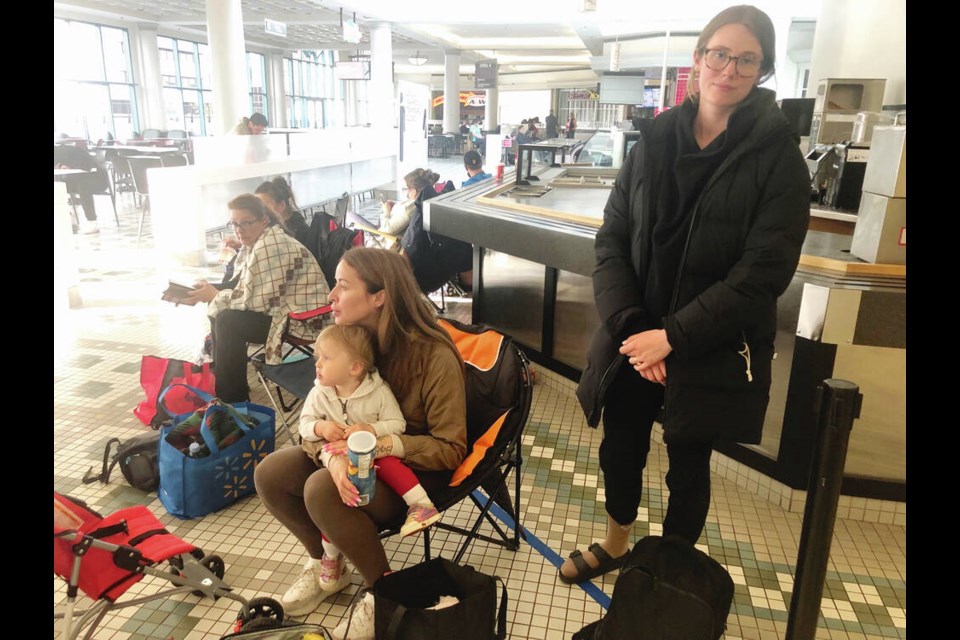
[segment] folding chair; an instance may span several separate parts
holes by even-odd
[[[142,199],[137,238],[137,243],[139,247],[145,218],[150,207],[149,200],[149,190],[147,176],[147,168],[162,167],[161,158],[152,156],[130,156],[126,158],[129,165],[135,187],[136,193],[143,197]]]
[[[434,528],[459,534],[466,537],[452,561],[459,563],[472,541],[478,539],[516,551],[522,538],[520,492],[522,461],[520,441],[529,416],[533,393],[527,358],[510,337],[482,325],[470,325],[442,318],[439,323],[452,337],[464,360],[467,403],[468,452],[443,495],[433,497],[436,508],[442,513],[469,497],[479,512],[469,529],[443,522],[437,523]],[[495,503],[513,520],[512,534],[507,532],[489,513]],[[398,534],[405,518],[404,514],[380,533],[381,539]],[[422,532],[425,561],[430,559],[430,528]],[[479,533],[484,521],[492,527],[496,536]],[[508,482],[510,472],[514,472],[514,494],[511,500]]]

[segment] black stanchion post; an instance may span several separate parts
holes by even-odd
[[[853,420],[859,417],[862,399],[858,386],[852,382],[836,379],[826,379],[818,389],[817,400],[817,437],[808,485],[796,571],[785,640],[814,640],[843,476],[846,453]]]

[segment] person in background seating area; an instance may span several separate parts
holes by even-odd
[[[290,186],[282,176],[277,176],[271,180],[263,182],[256,188],[255,193],[267,207],[272,216],[283,228],[286,232],[300,242],[306,245],[306,238],[309,226],[297,206]]]
[[[426,199],[435,195],[434,184],[440,180],[440,175],[428,169],[417,168],[404,177],[405,188],[405,199],[398,202],[388,201],[384,203],[381,216],[379,230],[390,235],[401,236],[403,235],[416,211],[418,201],[422,202],[421,195],[427,190]]]
[[[231,134],[238,135],[261,135],[268,125],[267,119],[262,113],[256,112],[249,117],[243,117],[239,123],[230,131]]]
[[[480,181],[489,179],[493,177],[492,175],[483,171],[483,160],[479,153],[475,150],[470,150],[464,154],[464,165],[469,178],[462,182],[462,187],[466,187]]]
[[[249,390],[247,380],[247,343],[264,344],[266,364],[279,364],[282,360],[282,341],[284,332],[288,329],[288,313],[314,310],[327,302],[328,286],[316,260],[307,248],[289,236],[277,225],[272,225],[267,209],[258,197],[252,194],[243,194],[229,201],[230,223],[243,246],[236,258],[236,275],[229,284],[217,286],[200,279],[190,297],[191,303],[206,302],[211,327],[213,358],[216,371],[216,394],[222,401],[232,403],[248,400]],[[289,326],[290,332],[300,331],[297,337],[316,338],[316,332],[309,328]]]
[[[577,126],[577,122],[573,112],[571,111],[566,122],[566,126],[565,137],[568,139],[574,139]]]
[[[78,200],[83,210],[86,220],[92,224],[89,228],[90,233],[98,231],[96,226],[97,218],[93,194],[105,188],[108,178],[96,170],[96,162],[86,149],[86,145],[61,144],[54,147],[54,169],[71,169],[80,170],[86,172],[64,176],[67,192]]]
[[[290,186],[282,176],[277,176],[272,180],[263,182],[257,187],[255,194],[266,207],[271,220],[271,226],[276,223],[289,235],[305,246],[309,227],[296,205]],[[242,246],[241,242],[236,236],[223,239],[223,249],[224,253],[234,252],[232,257],[224,268],[224,275],[221,285],[226,285],[234,279],[234,273],[237,255]]]
[[[558,120],[552,109],[545,119],[545,134],[547,139],[554,139],[558,137]]]

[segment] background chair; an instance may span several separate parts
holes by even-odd
[[[188,163],[186,155],[181,153],[166,153],[160,155],[161,164],[165,167],[180,166],[187,166]]]
[[[94,191],[94,195],[105,194],[110,196],[117,226],[119,227],[119,220],[116,207],[116,195],[112,183],[110,169],[107,159],[106,149],[98,148],[96,151],[95,161],[97,166],[97,172],[102,176],[99,190]]]
[[[130,168],[136,193],[142,197],[140,216],[137,239],[138,246],[141,239],[144,220],[149,209],[149,187],[147,177],[147,168],[162,167],[161,158],[153,156],[128,156],[126,159]]]

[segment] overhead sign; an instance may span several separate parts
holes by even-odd
[[[481,93],[464,92],[460,92],[459,97],[459,101],[463,107],[485,107],[486,103],[486,95]],[[444,97],[442,94],[435,97],[432,101],[432,106],[437,107],[444,104]]]
[[[285,37],[287,36],[287,26],[285,23],[269,19],[264,19],[265,27],[265,32],[268,33]]]
[[[495,60],[485,60],[475,63],[475,88],[480,89],[496,88],[498,80],[498,62]]]
[[[360,43],[362,36],[361,30],[354,20],[350,19],[343,19],[343,37],[344,41],[354,44]]]
[[[598,100],[600,96],[597,92],[588,89],[586,90],[578,90],[570,91],[568,95],[568,100]]]

